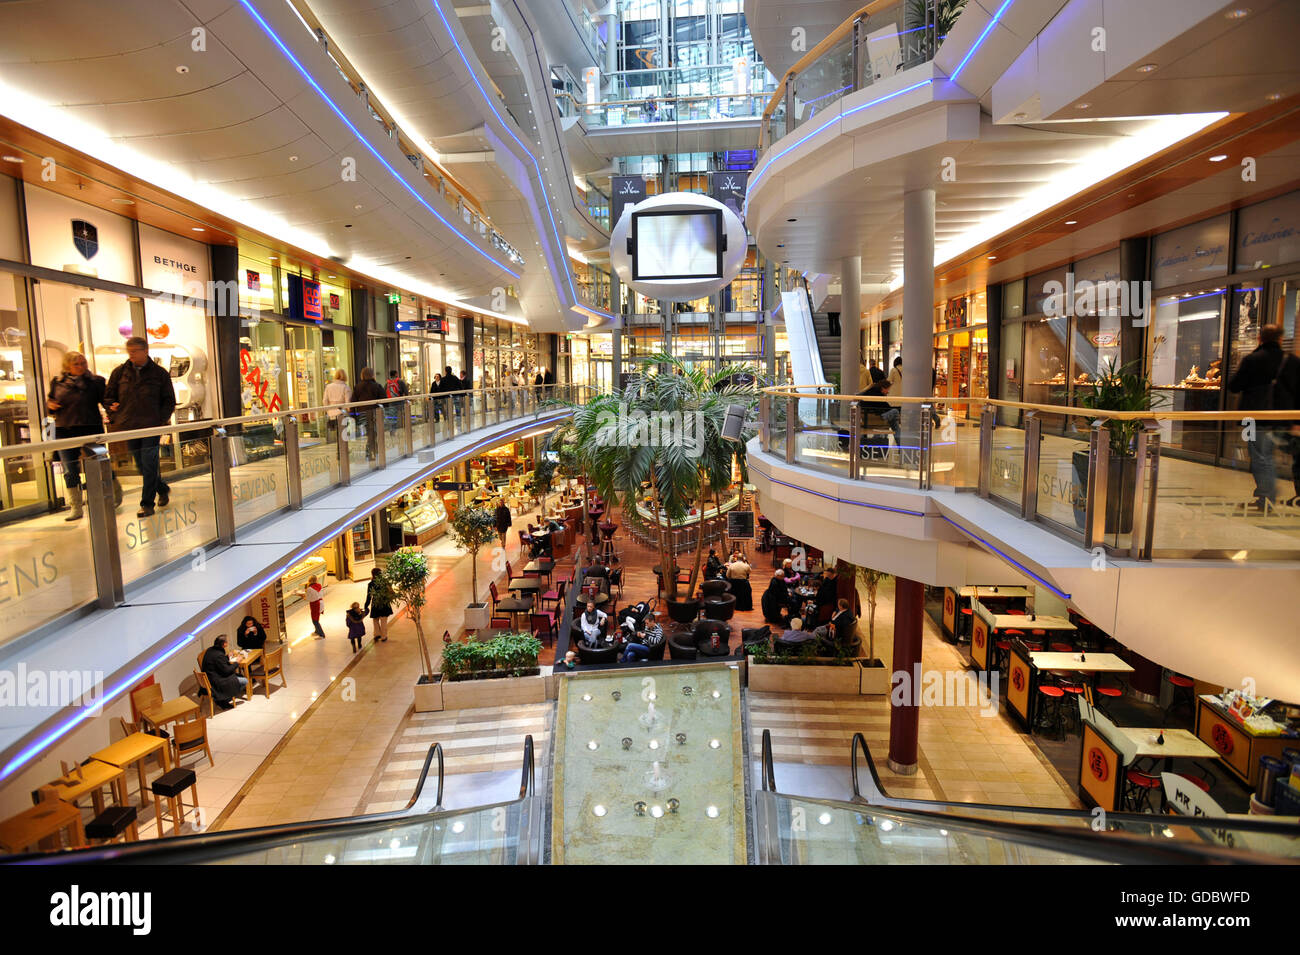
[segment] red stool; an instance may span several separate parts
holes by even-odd
[[[964,607],[960,609],[961,618],[957,635],[959,639],[963,637],[969,639],[971,633],[973,617],[973,610],[969,607]]]
[[[1065,695],[1065,699],[1076,700],[1082,697],[1084,693],[1084,686],[1061,678],[1060,688]],[[1062,723],[1068,718],[1071,728],[1076,730],[1081,725],[1078,716],[1078,702],[1067,704],[1063,701],[1061,705],[1063,706]]]
[[[1021,609],[1009,608],[1006,612],[1007,615],[1020,616],[1025,616],[1027,612]]]
[[[1039,704],[1034,723],[1034,728],[1052,729],[1063,738],[1061,704],[1065,694],[1061,687],[1050,685],[1040,685],[1038,689],[1039,695]]]
[[[1107,704],[1109,700],[1121,698],[1124,694],[1124,688],[1110,685],[1100,684],[1095,687],[1095,705],[1101,712],[1109,718],[1110,715],[1107,709]]]
[[[1166,716],[1181,706],[1186,706],[1190,714],[1195,712],[1194,695],[1195,681],[1189,677],[1174,673],[1168,673],[1166,677],[1173,688],[1173,693],[1170,704],[1165,710]]]
[[[1126,811],[1137,812],[1153,812],[1158,811],[1149,805],[1150,796],[1155,792],[1163,789],[1162,777],[1131,768],[1126,771],[1126,787],[1123,799],[1123,806]]]
[[[1069,653],[1073,652],[1073,645],[1071,644],[1057,641],[1050,644],[1050,649],[1055,652]]]
[[[1009,657],[1011,642],[1009,639],[1000,639],[995,642],[995,648],[997,652],[996,663],[997,668],[1005,675],[1009,664]]]

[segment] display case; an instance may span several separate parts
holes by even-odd
[[[345,536],[350,579],[356,580],[369,576],[374,566],[375,554],[371,522],[367,520],[353,526]]]
[[[441,500],[436,496],[430,496],[424,500],[401,511],[401,516],[396,523],[402,528],[404,546],[421,546],[441,536],[446,530],[447,512]]]
[[[279,579],[283,593],[284,605],[287,608],[304,599],[297,591],[306,586],[310,577],[315,574],[323,589],[326,583],[327,564],[325,559],[318,555],[311,555],[294,566]]]

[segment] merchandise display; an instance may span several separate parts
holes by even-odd
[[[441,536],[446,530],[447,512],[441,500],[434,494],[424,500],[404,509],[398,509],[401,516],[395,521],[390,521],[402,528],[404,546],[421,546]]]
[[[284,594],[284,603],[287,608],[303,598],[295,592],[305,586],[312,575],[316,575],[323,588],[326,584],[326,577],[327,565],[324,557],[317,555],[310,555],[283,574],[280,579],[280,585]]]

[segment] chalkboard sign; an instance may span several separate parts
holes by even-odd
[[[753,540],[755,536],[755,520],[753,511],[736,509],[727,514],[727,537],[733,540]]]

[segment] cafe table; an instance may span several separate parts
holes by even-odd
[[[534,594],[542,588],[542,582],[538,577],[532,576],[521,576],[514,578],[507,583],[507,589],[511,591],[515,591],[527,594]]]
[[[1195,735],[1192,731],[1183,729],[1117,727],[1116,731],[1124,736],[1136,749],[1136,758],[1159,758],[1165,760],[1164,771],[1171,771],[1173,758],[1194,758],[1215,759],[1219,754]],[[1155,742],[1163,731],[1163,744]]]
[[[140,786],[142,806],[147,792],[147,787],[143,762],[146,758],[161,751],[164,771],[171,770],[170,740],[142,732],[136,732],[91,755],[91,759],[96,759],[125,770],[132,764],[136,764]]]
[[[516,597],[507,597],[497,601],[494,611],[502,611],[510,613],[513,625],[515,615],[530,612],[533,608],[533,598],[529,596],[520,596]]]
[[[93,758],[66,775],[55,780],[43,787],[58,799],[72,803],[88,793],[91,797],[95,813],[99,814],[104,811],[103,787],[109,786],[118,805],[126,806],[127,802],[124,770],[120,767]]]
[[[155,728],[161,728],[172,722],[187,721],[199,712],[199,704],[188,696],[183,696],[161,703],[141,712],[142,719]]]
[[[0,823],[0,850],[10,854],[16,854],[56,836],[63,831],[69,831],[69,845],[74,848],[86,845],[80,809],[73,805],[60,799],[42,802]]]
[[[1031,662],[1037,670],[1056,672],[1075,672],[1092,674],[1101,673],[1131,673],[1135,669],[1116,654],[1095,652],[1082,655],[1078,653],[1067,652],[1035,651],[1030,653]]]
[[[241,671],[246,681],[246,700],[251,700],[253,689],[253,681],[250,669],[252,664],[261,659],[263,653],[263,649],[254,649],[250,650],[242,650],[232,661]]]
[[[527,575],[537,575],[546,576],[552,573],[555,565],[555,561],[547,558],[540,558],[529,561],[523,568],[523,573]]]

